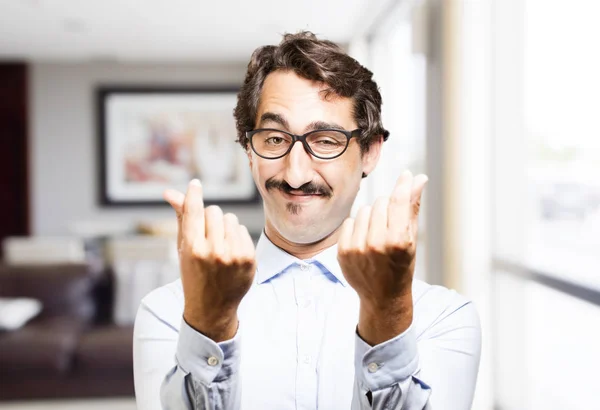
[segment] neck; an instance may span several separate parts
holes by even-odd
[[[304,244],[295,243],[290,241],[285,238],[267,221],[265,225],[265,234],[272,243],[283,250],[299,259],[308,259],[318,254],[324,250],[336,244],[338,240],[341,226],[339,227],[331,233],[318,241],[312,243]]]

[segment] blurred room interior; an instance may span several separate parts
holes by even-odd
[[[251,53],[258,46],[278,43],[282,33],[309,30],[338,43],[373,72],[383,96],[383,122],[391,133],[376,171],[364,180],[354,209],[390,192],[398,175],[406,168],[429,175],[421,218],[417,277],[455,289],[474,300],[482,321],[484,347],[473,410],[527,410],[600,409],[596,375],[600,359],[600,128],[598,117],[600,54],[598,50],[600,4],[590,0],[564,2],[535,0],[434,0],[218,1],[147,1],[0,0],[0,171],[2,263],[0,267],[0,410],[102,408],[133,410],[132,325],[139,302],[148,291],[178,278],[175,215],[159,195],[165,186],[183,189],[195,171],[211,182],[210,200],[236,215],[257,239],[265,222],[229,117]],[[213,145],[209,155],[196,149],[200,138]]]

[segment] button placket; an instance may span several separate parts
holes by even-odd
[[[310,277],[307,273],[310,269],[310,265],[303,262],[299,264],[299,266],[302,273],[298,274],[294,279],[295,292],[296,298],[296,302],[299,307],[305,307],[310,305]]]
[[[314,345],[313,334],[316,323],[312,310],[307,308],[312,304],[313,293],[312,295],[311,279],[309,274],[310,266],[306,264],[301,263],[294,280],[297,308],[297,349],[296,392],[296,402],[298,407],[305,408],[315,408],[317,392],[317,383],[315,369],[315,362],[313,353]]]

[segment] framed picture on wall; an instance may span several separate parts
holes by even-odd
[[[251,175],[247,157],[242,147],[238,144],[233,112],[237,99],[237,89],[232,87],[206,88],[143,88],[99,87],[97,92],[100,163],[100,196],[102,205],[167,205],[162,196],[164,189],[171,188],[185,192],[189,181],[195,177],[202,181],[205,203],[258,203],[259,196]]]

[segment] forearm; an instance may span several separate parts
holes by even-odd
[[[185,304],[183,316],[184,321],[189,326],[198,332],[217,343],[233,339],[238,331],[239,323],[237,314],[238,304],[228,305],[221,305],[205,306],[207,305],[196,301],[196,303]]]
[[[413,320],[413,304],[412,293],[408,292],[405,296],[401,297],[386,302],[361,300],[360,305],[358,329],[358,333],[363,340],[371,346],[375,346],[390,340],[403,333],[409,328]]]

